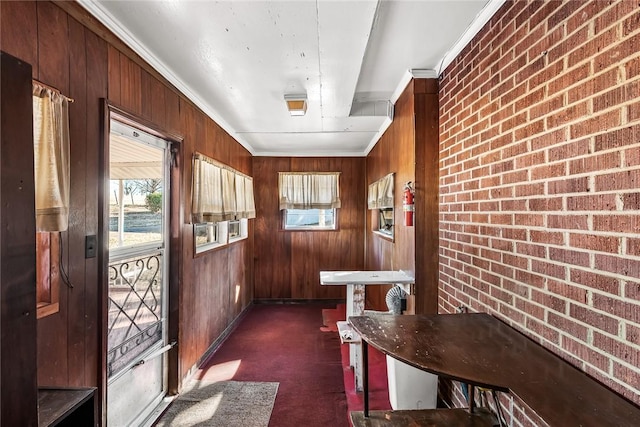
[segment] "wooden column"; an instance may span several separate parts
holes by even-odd
[[[36,350],[36,295],[35,244],[35,214],[32,113],[32,66],[3,52],[0,55],[0,118],[1,139],[0,148],[0,348],[0,424],[26,427],[38,425],[37,401]]]

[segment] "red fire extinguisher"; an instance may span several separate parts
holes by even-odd
[[[411,185],[412,184],[410,181],[405,184],[404,191],[403,208],[404,214],[404,218],[405,226],[413,226],[414,208],[414,190]]]

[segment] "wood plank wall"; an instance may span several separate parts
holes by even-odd
[[[416,276],[416,313],[435,312],[437,305],[437,249],[438,211],[437,203],[438,187],[438,131],[437,81],[433,79],[413,79],[396,102],[393,122],[367,156],[366,186],[389,173],[395,173],[394,228],[394,241],[373,233],[372,221],[377,221],[376,211],[368,211],[366,227],[366,249],[365,268],[375,270],[405,270]],[[409,180],[416,188],[414,227],[404,226],[403,199],[403,188]],[[367,304],[375,309],[386,310],[385,296],[389,287],[376,286],[367,288]]]
[[[345,299],[344,287],[328,287],[319,285],[319,270],[359,270],[363,268],[364,252],[364,236],[365,186],[364,182],[365,158],[288,158],[254,157],[253,164],[257,217],[255,228],[255,298],[283,300],[292,299]],[[340,171],[340,190],[342,206],[338,211],[339,231],[282,231],[282,215],[279,210],[278,185],[278,172],[286,171]]]
[[[101,114],[102,98],[107,98],[113,103],[153,124],[157,128],[183,137],[182,196],[179,215],[183,218],[178,238],[182,240],[181,269],[173,296],[179,300],[179,377],[183,378],[209,347],[252,300],[252,271],[253,226],[250,220],[249,239],[194,258],[193,251],[192,226],[186,222],[190,216],[191,156],[197,150],[252,176],[251,154],[204,114],[78,5],[72,2],[0,2],[0,48],[32,65],[33,77],[75,99],[70,108],[71,160],[71,209],[69,231],[62,234],[65,268],[74,287],[61,286],[60,312],[38,320],[38,384],[43,385],[70,386],[95,386],[101,384],[104,367],[100,365],[100,282],[97,258],[84,259],[84,237],[99,232],[98,215],[101,181],[99,171],[102,142]]]
[[[5,425],[34,426],[38,424],[36,378],[34,367],[36,363],[36,344],[35,340],[36,326],[36,291],[33,285],[36,277],[35,262],[35,208],[34,201],[33,154],[23,148],[32,144],[32,137],[31,67],[27,64],[3,52],[0,57],[0,93],[1,138],[0,147],[0,370],[0,422]]]

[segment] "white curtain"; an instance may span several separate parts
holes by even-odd
[[[377,181],[368,185],[368,209],[377,209],[378,207],[378,183]]]
[[[368,186],[368,209],[393,208],[394,206],[394,173],[391,173],[376,181]]]
[[[339,172],[309,173],[283,172],[279,172],[279,189],[280,209],[326,209],[339,208],[341,205],[339,194]]]
[[[223,220],[227,220],[234,219],[237,213],[236,198],[235,182],[236,175],[234,171],[224,168],[222,170],[222,198],[224,215],[223,216]]]
[[[192,204],[192,218],[195,223],[208,222],[215,222],[222,221],[224,216],[222,192],[222,183],[221,168],[208,162],[196,157],[193,163]]]
[[[209,222],[216,222],[244,218],[255,218],[255,210],[252,178],[239,173],[233,169],[201,154],[195,153],[193,164],[192,199],[192,219],[194,223]]]
[[[255,218],[255,208],[253,192],[253,182],[252,178],[237,173],[235,177],[236,209],[236,219],[245,218]]]
[[[65,231],[68,227],[70,181],[70,154],[69,131],[68,98],[50,89],[34,83],[33,92],[34,167],[35,189],[36,227],[38,231],[48,232]]]

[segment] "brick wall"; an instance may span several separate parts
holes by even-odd
[[[440,312],[453,312],[461,304],[473,311],[487,311],[499,317],[634,402],[640,404],[640,6],[639,1],[508,1],[444,72],[440,88]],[[515,402],[504,402],[514,416],[513,425],[535,425],[541,423]]]

